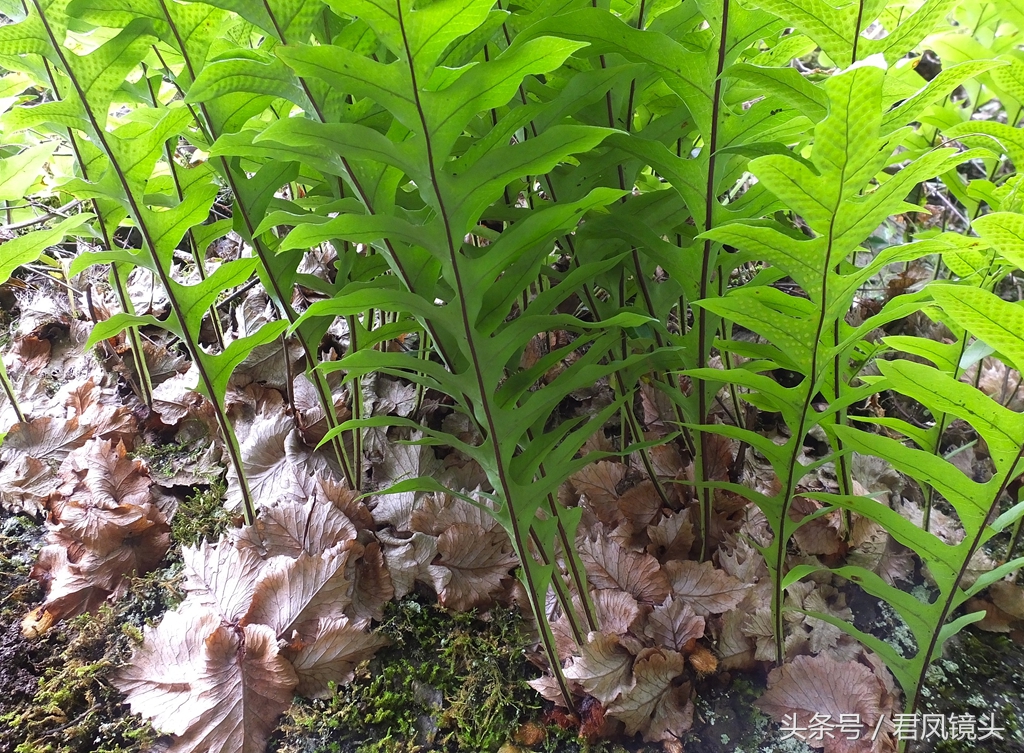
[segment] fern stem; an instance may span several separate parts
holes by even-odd
[[[983,543],[983,534],[988,521],[998,508],[1000,500],[1012,481],[1019,475],[1018,467],[1024,459],[1024,445],[1022,445],[1013,461],[1008,464],[1006,472],[987,509],[983,522],[963,558],[961,567],[950,587],[948,595],[932,630],[925,652],[921,670],[906,707],[907,713],[914,713],[917,709],[926,679],[927,671],[933,659],[944,626],[953,609],[955,596],[966,575],[972,559]]]
[[[184,240],[189,249],[195,264],[200,280],[206,281],[208,275],[205,266],[204,253],[205,249],[198,249],[191,228],[185,232]],[[168,141],[164,143],[164,155],[168,165],[171,178],[179,202],[185,198],[174,159],[174,152]],[[211,305],[209,313],[216,340],[217,347],[222,350],[226,347],[222,325],[218,314],[215,305]],[[153,108],[158,109],[162,106],[148,74],[148,68],[143,64],[143,76],[146,81]]]
[[[720,114],[722,99],[722,77],[726,62],[730,0],[723,0],[722,20],[716,68],[709,137],[706,147],[708,151],[707,176],[705,203],[704,232],[710,231],[714,222],[714,208],[717,198],[715,175],[716,169]],[[710,458],[705,451],[703,433],[695,436],[694,480],[699,502],[701,540],[699,560],[706,561],[710,554],[710,533],[713,508],[713,492],[707,484],[710,473]],[[699,370],[708,367],[710,355],[708,314],[704,307],[699,307],[697,314],[698,341],[697,364]],[[698,299],[703,300],[708,297],[713,263],[712,241],[706,238],[703,247]],[[694,378],[693,383],[697,396],[699,425],[706,423],[709,413],[707,385],[703,378]]]
[[[483,380],[483,367],[479,357],[475,335],[467,310],[461,302],[467,300],[459,262],[459,252],[436,171],[432,140],[419,92],[419,86],[408,38],[401,0],[396,0],[397,22],[401,32],[406,61],[410,75],[415,106],[419,117],[426,149],[427,166],[431,180],[431,186],[438,205],[438,212],[443,225],[457,295],[460,302],[459,311],[471,366],[476,377],[479,405],[493,449],[497,484],[509,509],[510,531],[512,542],[522,566],[523,577],[531,607],[540,629],[541,642],[555,678],[568,709],[573,710],[573,701],[546,618],[545,605],[546,588],[542,589],[528,545],[516,513],[516,501],[513,497],[511,482],[498,439],[499,433],[494,417],[489,392]]]
[[[145,248],[151,256],[159,279],[165,290],[169,304],[183,329],[184,343],[208,395],[216,395],[213,379],[203,364],[201,348],[191,333],[185,329],[185,311],[174,295],[169,273],[160,262],[150,229],[145,222],[139,201],[133,193],[124,171],[115,158],[106,135],[105,124],[100,124],[65,54],[37,0],[31,0],[41,20],[44,30],[82,105],[83,109],[100,147],[109,159],[117,180],[120,184],[130,213],[143,237]],[[241,493],[243,513],[246,523],[251,526],[255,521],[256,511],[252,495],[245,473],[239,446],[224,408],[214,400],[212,404],[231,464],[236,473]]]
[[[0,384],[14,411],[17,419],[19,423],[25,423],[27,419],[17,399],[16,393],[5,366],[0,357]]]
[[[273,254],[255,234],[257,224],[251,216],[250,208],[245,205],[238,187],[244,178],[237,175],[237,170],[231,166],[226,157],[219,160],[224,177],[231,191],[250,240],[253,251],[268,274],[269,292],[280,312],[291,324],[298,318],[291,304],[291,291],[284,290],[274,275],[269,273],[271,267],[269,260]],[[314,368],[317,362],[315,347],[301,331],[296,331],[296,338],[303,350],[307,363],[307,375],[313,385],[324,413],[329,430],[339,425],[332,394],[325,377]],[[195,80],[196,71],[188,49],[179,34],[165,0],[159,0],[160,5],[183,59],[191,82]],[[357,489],[358,479],[354,478],[342,439],[335,436],[330,442],[337,461],[350,488]],[[199,109],[203,116],[199,123],[205,122],[205,131],[211,143],[220,135],[216,131],[216,125],[205,104],[199,103]]]
[[[140,398],[147,407],[152,407],[152,383],[138,328],[133,325],[126,330],[130,346],[131,356],[139,382],[137,386]],[[114,287],[122,310],[130,315],[136,313],[125,283],[121,278],[116,264],[111,264],[111,274],[114,281]],[[88,169],[82,154],[80,144],[72,129],[63,129],[84,180],[89,181]],[[92,198],[93,211],[97,218],[101,237],[107,250],[113,250],[113,238],[103,217],[97,200]],[[60,97],[55,76],[48,60],[44,57],[43,62],[51,88],[55,96]],[[22,4],[27,15],[28,7],[23,0]]]

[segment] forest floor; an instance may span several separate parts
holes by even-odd
[[[627,741],[588,741],[557,723],[552,707],[524,683],[540,673],[526,659],[527,639],[516,611],[496,608],[481,617],[444,610],[427,594],[415,594],[389,605],[378,629],[392,644],[358,670],[355,680],[326,702],[297,699],[280,721],[267,750],[274,753],[412,753],[419,751],[481,751],[565,753],[660,753],[662,746]],[[40,639],[23,638],[19,624],[27,611],[42,600],[42,588],[28,576],[42,541],[41,524],[27,516],[7,514],[0,519],[0,688],[0,753],[124,753],[162,748],[161,740],[146,723],[131,714],[107,679],[113,670],[129,658],[145,624],[159,621],[164,611],[181,601],[181,560],[174,542],[162,565],[146,576],[131,578],[125,596],[95,613],[60,623]],[[967,629],[937,664],[921,711],[940,715],[996,713],[1005,741],[917,743],[918,753],[1019,752],[1024,742],[1024,648],[1004,635]],[[751,704],[765,689],[767,667],[757,672],[712,675],[704,687],[697,687],[695,723],[682,745],[686,753],[804,753],[811,750],[806,744],[786,737],[777,724]],[[211,536],[225,525],[199,495],[186,531],[176,527],[174,535],[191,544],[198,531]],[[872,615],[884,630],[884,617]]]

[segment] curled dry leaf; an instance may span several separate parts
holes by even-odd
[[[691,606],[698,615],[722,614],[734,608],[742,601],[749,586],[734,578],[722,570],[717,569],[709,562],[681,561],[671,561],[664,566],[664,571],[670,581],[673,593],[680,599]]]
[[[278,636],[285,637],[303,623],[343,612],[351,603],[352,583],[344,576],[351,549],[346,543],[315,556],[302,552],[295,559],[285,556],[274,557],[264,565],[253,593],[250,607],[240,624],[258,624],[270,626]]]
[[[184,562],[186,601],[215,610],[226,623],[237,623],[249,609],[264,563],[257,552],[250,548],[236,548],[223,539],[218,545],[212,545],[205,541],[196,547],[186,547],[181,551]]]
[[[330,502],[311,500],[300,504],[291,503],[274,505],[263,510],[254,525],[238,529],[232,533],[234,544],[240,548],[251,548],[268,556],[284,555],[290,557],[297,557],[303,552],[312,555],[317,555],[342,542],[353,540],[357,537],[356,526],[339,508]]]
[[[314,487],[313,474],[326,472],[326,461],[303,442],[292,418],[284,414],[282,410],[269,415],[259,414],[253,422],[240,446],[246,476],[257,508],[269,507],[281,501],[302,501],[312,496]],[[241,493],[236,480],[229,469],[227,504],[232,509],[240,509]]]
[[[450,527],[437,538],[438,560],[430,568],[433,576],[440,603],[450,609],[464,611],[489,604],[502,590],[504,581],[510,578],[510,573],[517,563],[515,556],[511,553],[507,537],[502,530],[485,533],[468,523],[459,523]]]
[[[647,548],[648,552],[662,562],[672,559],[683,559],[687,557],[695,541],[695,536],[689,510],[687,509],[664,517],[655,525],[648,525],[647,532],[650,543]]]
[[[309,698],[325,698],[331,695],[330,683],[346,684],[352,680],[356,666],[373,655],[376,651],[387,643],[383,637],[367,633],[361,628],[351,623],[345,617],[321,618],[311,624],[312,630],[309,636],[297,635],[284,653],[290,657],[298,679],[297,693]]]
[[[682,735],[692,724],[693,707],[689,700],[689,685],[675,686],[674,681],[682,675],[685,665],[685,658],[678,652],[661,649],[646,649],[637,656],[632,668],[633,686],[617,700],[606,707],[608,714],[625,723],[628,735],[642,732],[645,740],[651,742],[674,739]]]
[[[571,481],[577,491],[584,496],[584,505],[594,513],[601,522],[610,527],[616,526],[623,518],[617,503],[619,495],[616,487],[624,479],[627,469],[623,464],[607,461],[601,461],[587,466],[572,476]]]
[[[663,604],[655,607],[649,618],[645,634],[661,647],[685,653],[691,652],[697,639],[703,637],[705,629],[705,618],[695,614],[692,608],[684,602],[676,599],[670,595]]]
[[[45,508],[45,496],[38,495],[37,490],[48,488],[51,492],[56,485],[56,474],[53,469],[59,466],[72,450],[80,448],[95,435],[95,427],[81,423],[76,416],[68,420],[45,416],[22,423],[15,424],[6,435],[0,455],[3,469],[0,473],[0,487],[5,505],[14,509],[36,514]],[[20,474],[26,471],[32,475],[23,479]]]
[[[574,658],[573,663],[565,669],[565,677],[579,683],[587,693],[606,705],[612,702],[631,687],[631,669],[633,662],[633,656],[621,646],[617,636],[599,632],[593,632],[588,635],[587,643],[581,647],[581,657]]]
[[[381,606],[369,593],[377,589],[389,596],[390,583],[379,546],[366,531],[367,547],[356,540],[356,530],[349,518],[330,502],[312,500],[306,503],[288,502],[264,512],[263,524],[184,551],[187,598],[155,629],[147,629],[143,645],[115,678],[115,684],[126,693],[133,710],[151,719],[158,729],[177,735],[170,750],[182,753],[261,752],[279,714],[286,708],[294,691],[321,698],[329,692],[331,682],[349,682],[355,665],[371,656],[386,640],[366,633],[364,627]],[[358,579],[364,579],[360,608],[352,607]],[[359,561],[368,550],[371,556],[361,566]]]
[[[91,610],[122,586],[124,579],[131,574],[148,572],[161,561],[168,548],[170,540],[167,519],[154,502],[151,480],[141,462],[128,458],[123,443],[115,447],[109,440],[93,440],[86,445],[69,453],[60,469],[63,483],[52,496],[47,541],[33,570],[33,577],[45,584],[48,594],[46,602],[27,616],[22,625],[25,635],[38,635],[59,620]]]
[[[886,701],[884,687],[876,675],[867,667],[855,661],[838,662],[826,653],[814,657],[798,656],[791,662],[771,671],[768,680],[769,690],[754,704],[778,721],[796,719],[796,725],[805,728],[815,714],[828,715],[833,719],[839,719],[841,715],[858,715],[861,726],[859,739],[850,740],[851,735],[837,735],[820,740],[810,737],[804,741],[815,748],[824,748],[825,753],[868,753],[879,750],[887,735],[881,734],[875,742],[870,739]]]
[[[202,608],[168,613],[157,628],[146,628],[143,648],[135,653],[132,662],[116,672],[111,682],[126,695],[132,710],[151,720],[157,728],[177,735],[168,752],[201,751],[208,753],[262,753],[278,717],[289,704],[299,680],[293,667],[279,652],[275,633],[264,625],[248,625],[242,628],[224,624],[216,611]]]
[[[586,568],[590,583],[597,588],[620,589],[630,594],[640,603],[659,604],[668,596],[670,589],[669,583],[657,560],[649,554],[626,550],[613,539],[585,539],[579,543],[579,551]]]

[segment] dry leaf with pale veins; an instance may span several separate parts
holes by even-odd
[[[67,549],[61,545],[48,545],[41,549],[30,576],[43,584],[47,592],[47,599],[44,604],[30,611],[22,621],[22,634],[28,638],[35,638],[44,634],[57,622],[68,617],[95,610],[110,596],[112,589],[103,588],[76,562],[69,561]],[[91,569],[86,562],[85,570]]]
[[[137,650],[131,663],[120,669],[111,680],[125,694],[132,710],[151,720],[157,729],[177,735],[168,753],[262,753],[279,715],[289,706],[298,679],[291,665],[279,652],[273,630],[261,625],[248,625],[244,629],[223,624],[220,615],[209,609],[197,608],[168,613],[157,628],[146,628],[143,646]]]
[[[238,549],[223,539],[215,547],[204,541],[195,548],[185,546],[182,550],[185,577],[184,589],[187,593],[187,601],[217,610],[226,623],[236,623],[248,611],[264,562],[254,550],[248,548]]]
[[[606,461],[600,461],[587,466],[572,476],[570,480],[577,491],[585,497],[584,505],[590,508],[602,523],[612,527],[618,524],[622,516],[617,503],[618,498],[617,485],[624,479],[627,469],[623,464]]]
[[[343,617],[321,618],[311,625],[311,635],[298,637],[284,652],[290,659],[298,678],[297,692],[308,698],[328,698],[332,692],[329,683],[345,684],[352,681],[355,667],[363,661],[371,658],[377,650],[387,644],[387,640],[382,636],[367,633]]]
[[[445,494],[429,494],[424,497],[420,506],[413,512],[411,520],[411,530],[418,531],[438,537],[447,529],[454,525],[463,524],[471,526],[483,534],[500,530],[500,524],[496,518],[484,510],[456,496]],[[480,504],[487,504],[482,499]]]
[[[646,741],[655,741],[681,735],[692,724],[692,708],[686,713],[689,702],[680,698],[673,691],[673,681],[683,673],[685,660],[682,654],[664,649],[645,649],[636,659],[633,666],[633,686],[616,701],[607,706],[607,713],[626,724],[626,733],[631,735],[641,731]]]
[[[741,627],[747,618],[746,614],[738,610],[734,610],[724,615],[722,619],[722,626],[719,632],[717,651],[721,659],[719,665],[722,670],[749,670],[755,666],[754,646]]]
[[[592,592],[592,598],[601,630],[608,633],[623,635],[629,631],[640,617],[641,611],[635,598],[623,591],[608,589],[603,589]],[[577,614],[583,614],[582,606],[577,606]],[[579,604],[578,597],[574,597],[574,604]]]
[[[664,601],[670,590],[669,584],[656,559],[649,554],[627,550],[614,540],[601,538],[596,540],[586,539],[579,543],[579,551],[587,572],[588,579],[594,587],[624,590],[642,603],[658,604]]]
[[[36,495],[35,490],[48,487],[51,492],[56,485],[53,467],[62,462],[71,451],[84,445],[95,433],[94,427],[80,423],[77,418],[66,420],[46,416],[13,425],[5,437],[0,456],[5,468],[0,474],[0,486],[3,490],[3,501],[7,504],[34,514],[41,510],[43,497]],[[19,462],[25,457],[37,462],[26,467]],[[30,472],[31,484],[20,478],[20,473]]]
[[[422,533],[413,533],[407,537],[399,537],[385,530],[378,532],[377,536],[382,545],[384,559],[392,580],[395,598],[401,598],[412,590],[416,581],[420,580],[427,584],[431,584],[430,564],[437,555],[436,538]]]
[[[662,647],[686,653],[692,651],[695,641],[704,636],[705,626],[705,618],[695,614],[690,606],[670,595],[663,604],[656,607],[651,614],[644,633]]]
[[[277,636],[285,638],[304,623],[325,617],[340,617],[351,602],[352,582],[346,578],[346,567],[352,551],[350,546],[362,547],[354,541],[315,556],[302,552],[294,559],[285,556],[275,557],[268,561],[261,574],[253,593],[250,607],[241,623],[271,626]]]
[[[628,490],[616,502],[625,522],[634,533],[644,532],[660,513],[662,504],[661,499],[657,493],[653,483],[647,480]]]
[[[488,605],[502,589],[502,582],[510,577],[510,571],[517,565],[517,559],[508,549],[508,539],[502,530],[483,535],[479,529],[468,524],[458,524],[450,527],[437,538],[438,562],[430,567],[436,586],[439,582],[442,586],[437,589],[440,602],[447,608],[463,611]]]
[[[804,740],[813,747],[824,748],[827,753],[869,753],[876,745],[869,739],[879,716],[884,692],[879,680],[871,670],[857,662],[838,662],[826,653],[814,657],[798,656],[792,662],[775,669],[769,675],[768,682],[769,690],[754,704],[780,722],[786,717],[791,721],[795,714],[797,725],[806,728],[814,714],[830,715],[833,720],[844,714],[858,714],[862,726],[860,739],[846,740],[847,735],[838,734],[831,738]]]
[[[373,529],[375,525],[373,517],[366,505],[362,502],[357,492],[349,488],[341,481],[331,474],[321,473],[316,476],[315,483],[315,499],[319,502],[332,505],[345,515],[358,530]]]
[[[48,498],[53,491],[55,481],[53,469],[41,460],[26,455],[15,458],[6,464],[0,472],[0,506],[17,511],[22,511],[35,515],[45,510]]]
[[[250,547],[268,556],[286,555],[294,558],[304,551],[311,555],[319,554],[336,545],[356,538],[357,530],[348,517],[330,502],[311,500],[307,502],[288,501],[263,509],[253,526],[247,526],[232,532],[236,547]]]
[[[245,473],[256,508],[268,507],[282,500],[304,501],[313,494],[313,474],[326,471],[326,461],[303,442],[293,420],[282,412],[272,416],[258,415],[252,424],[247,435],[240,445]],[[227,504],[231,509],[241,509],[241,491],[233,472],[229,468]]]
[[[671,583],[673,592],[683,601],[689,604],[698,615],[722,614],[736,607],[744,597],[748,586],[725,572],[717,569],[709,562],[681,561],[671,561],[664,566],[664,571]]]
[[[631,677],[632,655],[621,646],[617,636],[598,632],[593,632],[588,635],[587,644],[581,647],[581,657],[574,658],[573,663],[563,671],[566,677],[579,683],[587,693],[606,705],[612,702],[631,686]]]
[[[693,527],[688,509],[667,516],[659,521],[657,525],[648,526],[647,533],[651,543],[647,548],[648,552],[662,562],[672,559],[683,559],[688,555],[695,541]]]
[[[349,612],[357,624],[366,624],[373,620],[383,620],[383,607],[395,597],[395,591],[391,576],[386,566],[380,544],[376,541],[370,541],[365,545],[362,556],[358,558],[353,566],[350,559],[351,578],[354,583],[352,594],[352,603]]]
[[[834,555],[845,551],[846,544],[842,537],[843,520],[841,511],[835,509],[801,525],[794,533],[794,537],[802,552],[811,555]],[[795,521],[800,521],[824,507],[821,503],[804,496],[795,496],[790,511],[790,518]]]

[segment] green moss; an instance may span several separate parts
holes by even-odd
[[[217,481],[205,490],[196,489],[194,493],[181,502],[171,522],[172,542],[172,550],[179,546],[194,546],[202,540],[215,541],[232,523],[232,515],[223,507],[223,497],[226,489],[222,481]]]
[[[16,753],[126,753],[149,749],[157,736],[149,725],[126,711],[121,694],[108,682],[112,672],[128,660],[141,635],[141,629],[183,598],[178,586],[180,566],[171,566],[128,581],[125,595],[114,604],[103,604],[96,614],[85,614],[60,623],[39,639],[26,640],[18,634],[18,622],[30,605],[16,604],[1,615],[7,632],[0,648],[0,668],[5,677],[16,678],[16,688],[0,705],[0,750]]]
[[[509,741],[523,724],[531,722],[543,729],[543,701],[525,681],[536,674],[527,661],[521,619],[515,610],[492,609],[486,621],[471,614],[450,612],[416,597],[387,605],[385,619],[378,629],[392,644],[359,670],[353,683],[338,689],[334,697],[325,701],[296,701],[269,747],[278,753],[334,751],[341,753],[415,753],[419,751],[494,751]],[[578,740],[575,732],[552,727],[544,729],[544,740],[534,749],[550,751],[615,751],[619,747],[603,744],[590,747]]]
[[[170,476],[174,474],[176,465],[194,465],[205,451],[205,447],[200,443],[189,444],[174,442],[156,444],[141,444],[131,453],[133,457],[145,460],[152,474],[156,476]]]
[[[923,693],[921,712],[948,716],[952,714],[995,715],[995,725],[1004,729],[1002,741],[991,738],[982,743],[987,753],[1008,753],[1021,750],[1024,743],[1024,733],[1020,721],[1024,716],[1024,648],[1004,635],[967,629],[958,636],[956,645],[949,651],[947,658],[938,661],[929,672],[927,693]],[[920,753],[967,753],[978,749],[978,742],[945,740],[917,744]]]

